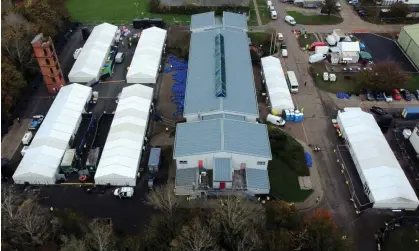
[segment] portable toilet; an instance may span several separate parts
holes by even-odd
[[[92,173],[96,172],[96,170],[99,158],[100,151],[100,147],[95,147],[97,148],[90,149],[86,160],[85,167],[90,171],[88,172]]]
[[[290,114],[289,110],[284,110],[283,118],[287,121],[290,121]]]
[[[149,158],[148,164],[148,168],[149,172],[157,172],[159,169],[161,153],[161,148],[151,148]]]
[[[73,172],[73,163],[76,151],[76,149],[67,149],[64,154],[63,158],[61,162],[60,169],[63,173],[69,173]]]
[[[294,110],[290,110],[290,119],[291,121],[295,121],[295,111]]]

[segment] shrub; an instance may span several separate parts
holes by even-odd
[[[149,0],[149,10],[151,13],[164,14],[174,14],[189,15],[213,11],[218,15],[223,14],[221,13],[225,11],[232,12],[249,13],[249,6],[236,6],[232,5],[214,6],[198,6],[194,5],[174,6],[168,6],[161,4],[160,0]]]

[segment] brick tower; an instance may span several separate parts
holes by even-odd
[[[33,47],[34,53],[40,67],[44,82],[49,92],[53,94],[57,93],[61,87],[65,85],[65,82],[56,52],[51,38],[49,37],[44,37],[42,33],[40,33],[33,39],[31,43]]]

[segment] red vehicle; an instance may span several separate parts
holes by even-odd
[[[313,42],[310,46],[309,50],[310,49],[312,51],[314,51],[317,46],[327,46],[326,42]]]
[[[396,100],[401,100],[402,98],[400,93],[399,90],[395,89],[392,91],[392,93],[393,99]]]

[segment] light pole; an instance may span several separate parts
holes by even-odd
[[[134,2],[135,8],[136,6],[137,18],[139,18],[139,12],[138,8],[139,4],[138,2]]]

